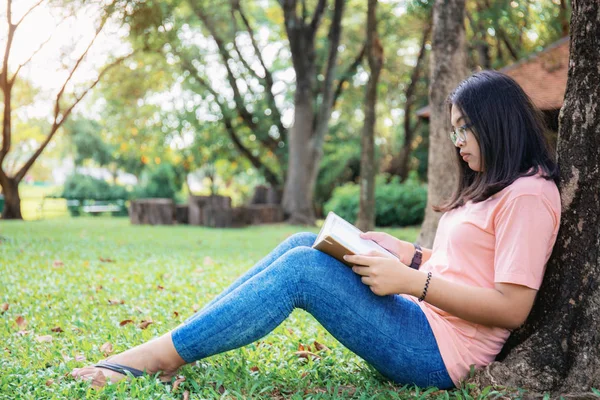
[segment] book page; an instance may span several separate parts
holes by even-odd
[[[395,255],[371,240],[362,239],[359,235],[363,232],[340,217],[334,214],[331,215],[336,218],[333,219],[328,231],[333,236],[356,254],[365,254],[371,251],[378,251],[386,255],[397,258]]]

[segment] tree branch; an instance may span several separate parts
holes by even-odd
[[[267,134],[263,134],[260,128],[254,120],[255,116],[247,109],[237,83],[236,77],[230,67],[228,61],[232,58],[227,49],[224,42],[217,32],[211,21],[200,7],[193,6],[195,14],[201,19],[216,43],[224,65],[226,69],[228,81],[233,91],[234,97],[234,101],[236,104],[236,109],[241,118],[251,130],[255,132],[257,137],[261,143],[268,148],[274,153],[278,150],[278,142]]]
[[[356,57],[353,62],[346,70],[339,81],[334,94],[333,100],[332,109],[335,109],[338,99],[342,92],[344,88],[344,84],[355,74],[358,67],[361,64],[366,52],[366,44],[364,44],[359,53]]]
[[[57,131],[66,120],[74,108],[87,94],[91,90],[97,85],[102,77],[107,71],[120,64],[126,59],[134,55],[137,51],[137,50],[125,56],[120,57],[103,68],[96,79],[80,96],[76,96],[75,100],[69,108],[64,113],[59,122],[57,119],[60,110],[56,111],[59,106],[58,94],[55,109],[55,118],[49,134],[36,151],[16,174],[14,179],[20,181],[25,175],[39,156],[41,154]]]
[[[310,24],[310,28],[308,33],[311,37],[311,38],[315,36],[324,12],[327,1],[328,0],[319,0],[319,2],[316,7],[312,20]]]
[[[205,79],[197,73],[198,71],[188,58],[180,54],[183,67],[194,76],[195,79],[212,94],[223,116],[223,122],[230,138],[240,153],[250,161],[255,168],[263,173],[268,182],[275,187],[280,186],[280,181],[277,175],[262,162],[259,157],[254,156],[251,151],[241,141],[235,130],[233,123],[226,105],[219,101],[219,95]]]
[[[287,143],[287,129],[283,126],[281,114],[276,104],[275,98],[275,94],[273,91],[274,81],[271,73],[267,67],[262,56],[262,54],[255,39],[254,31],[249,22],[239,3],[237,3],[237,10],[244,24],[249,35],[256,55],[264,71],[264,83],[268,90],[267,89],[268,102],[270,107],[277,122],[277,126],[283,141]]]
[[[14,23],[15,28],[19,26],[27,16],[28,15],[36,8],[44,2],[46,0],[40,0],[30,8],[19,20],[15,25]],[[11,2],[11,0],[7,0],[10,2]]]

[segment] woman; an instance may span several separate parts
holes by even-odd
[[[137,375],[161,372],[161,379],[169,380],[182,365],[252,343],[271,332],[297,307],[308,311],[339,341],[396,383],[449,388],[457,385],[468,373],[471,365],[482,367],[492,362],[513,329],[523,324],[531,309],[556,237],[560,221],[560,199],[556,183],[558,171],[544,140],[543,124],[530,100],[512,79],[498,72],[484,71],[473,75],[462,82],[449,98],[452,129],[450,134],[460,165],[460,176],[457,189],[449,201],[437,209],[443,212],[432,249],[424,249],[381,232],[363,234],[399,256],[399,261],[375,254],[347,256],[352,268],[310,247],[316,235],[304,232],[290,237],[185,323],[163,336],[124,352],[94,366],[73,370],[74,376],[92,380],[101,373],[113,381],[125,378],[125,370]]]

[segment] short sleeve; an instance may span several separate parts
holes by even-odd
[[[495,234],[494,281],[500,283],[512,283],[526,286],[537,290],[541,285],[547,262],[556,239],[556,234],[558,230],[558,219],[546,200],[541,195],[522,195],[507,202],[498,213],[495,218]]]

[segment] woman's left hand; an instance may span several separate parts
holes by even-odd
[[[381,296],[392,294],[404,293],[406,284],[407,274],[408,267],[397,259],[393,259],[375,251],[362,255],[347,255],[343,258],[348,262],[353,264],[352,271],[362,276],[361,280],[364,284],[368,285],[374,294]]]

